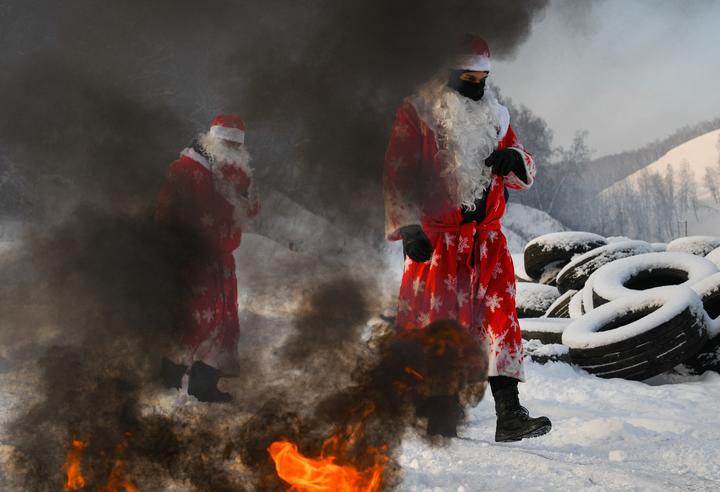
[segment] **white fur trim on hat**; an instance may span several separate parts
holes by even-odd
[[[457,57],[454,64],[454,68],[475,71],[490,71],[491,65],[489,56],[483,54],[481,55],[462,55]]]
[[[243,130],[236,128],[231,128],[218,125],[215,125],[210,127],[210,134],[221,139],[228,140],[240,143],[244,143],[244,139],[245,133]]]

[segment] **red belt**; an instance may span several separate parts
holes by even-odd
[[[495,219],[490,221],[484,221],[479,223],[475,221],[454,224],[440,223],[423,225],[423,229],[430,234],[459,233],[458,238],[458,257],[465,259],[467,266],[472,269],[472,253],[475,248],[474,237],[477,232],[497,231],[501,231],[501,224],[499,219]]]

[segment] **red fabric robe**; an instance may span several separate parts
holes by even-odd
[[[510,124],[507,109],[500,106],[498,135],[499,139],[498,149],[513,148],[522,155],[525,164],[527,183],[513,173],[505,177],[494,176],[488,194],[485,219],[480,223],[461,224],[461,210],[449,197],[451,184],[441,171],[447,167],[446,139],[421,100],[416,97],[407,99],[397,112],[385,158],[386,237],[390,240],[400,240],[399,228],[412,224],[421,224],[433,246],[432,260],[424,263],[415,262],[407,257],[399,295],[397,321],[402,328],[411,329],[422,328],[434,320],[455,319],[473,331],[487,350],[489,358],[489,376],[503,375],[523,380],[523,351],[515,304],[515,281],[512,261],[500,223],[506,207],[504,188],[527,189],[533,182],[535,171],[532,157],[520,146]]]
[[[157,214],[158,220],[166,224],[180,227],[191,232],[202,242],[205,252],[201,257],[192,259],[186,266],[183,273],[192,289],[192,295],[184,307],[185,335],[181,342],[184,348],[180,356],[186,364],[195,360],[202,360],[221,369],[231,370],[237,363],[237,348],[239,336],[237,285],[233,252],[241,243],[242,231],[237,219],[236,205],[232,204],[218,191],[208,159],[189,147],[182,152],[180,158],[170,165],[165,182],[159,194]],[[237,167],[225,165],[221,169],[222,175],[239,193],[247,198],[243,212],[249,218],[257,213],[259,206],[252,177]]]

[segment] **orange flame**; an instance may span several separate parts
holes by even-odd
[[[119,492],[123,490],[126,492],[140,492],[138,488],[134,486],[131,482],[125,480],[124,477],[125,461],[117,458],[110,473],[110,476],[106,485],[98,489],[98,492]]]
[[[275,462],[278,476],[293,486],[290,490],[301,492],[378,492],[381,482],[381,476],[384,469],[384,461],[360,472],[354,466],[333,464],[336,457],[332,456],[315,459],[306,457],[299,452],[296,444],[286,441],[276,441],[271,444],[268,451]]]
[[[81,460],[83,449],[88,446],[87,442],[82,441],[78,439],[73,439],[66,461],[66,481],[64,486],[64,490],[77,490],[85,487],[86,481],[81,472],[80,467]]]

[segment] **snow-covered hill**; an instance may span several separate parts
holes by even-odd
[[[720,233],[720,204],[712,192],[706,177],[708,172],[717,177],[717,183],[720,188],[720,128],[690,140],[674,148],[657,160],[603,191],[603,195],[608,195],[624,186],[628,186],[632,189],[637,189],[643,179],[648,173],[656,174],[666,179],[670,169],[673,174],[673,182],[680,188],[682,172],[687,172],[690,179],[695,185],[698,200],[697,217],[692,209],[676,219],[683,221],[688,220],[688,235],[712,235]],[[684,223],[678,234],[684,235]]]

